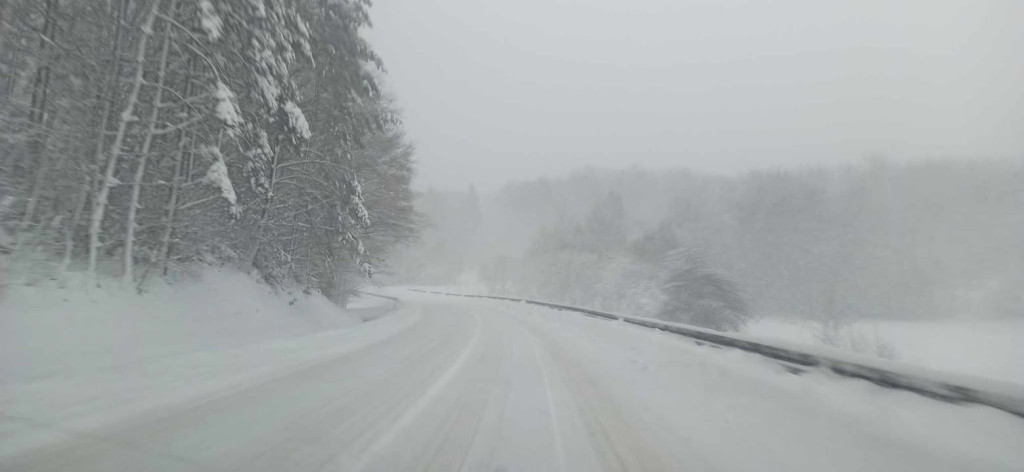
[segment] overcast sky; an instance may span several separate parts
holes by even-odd
[[[418,187],[464,188],[472,182],[486,190],[509,180],[561,174],[588,165],[603,167],[684,167],[713,172],[734,172],[754,168],[849,161],[880,154],[899,159],[939,156],[1024,157],[1024,1],[1020,0],[410,0],[376,0],[372,11],[375,26],[368,34],[388,67],[388,85],[403,110],[406,127],[418,150]]]

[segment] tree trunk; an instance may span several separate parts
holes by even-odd
[[[171,241],[174,230],[180,194],[180,190],[183,180],[183,174],[186,170],[185,163],[185,152],[186,146],[194,147],[194,133],[190,133],[186,130],[181,130],[179,136],[178,148],[174,158],[174,173],[169,194],[164,230],[161,240],[158,256],[162,275],[167,277],[169,266]],[[194,90],[193,74],[195,70],[196,59],[193,53],[187,61],[185,82],[184,86],[185,96],[191,96]],[[190,119],[192,108],[186,105],[184,121]],[[189,156],[190,160],[194,153],[190,148]]]
[[[124,0],[120,6],[115,6],[116,12],[114,17],[115,27],[110,56],[110,64],[107,76],[109,80],[104,89],[102,84],[97,97],[98,101],[103,103],[97,133],[97,138],[93,161],[86,166],[86,176],[77,196],[76,205],[71,219],[65,227],[64,238],[64,254],[60,272],[64,273],[70,264],[74,250],[74,236],[94,184],[98,175],[98,169],[101,164],[105,148],[107,126],[110,120],[110,115],[116,96],[116,82],[120,72],[119,62],[123,18],[128,0]]]
[[[65,224],[64,228],[63,241],[64,248],[62,261],[58,273],[62,276],[66,271],[71,262],[74,250],[74,233],[85,207],[92,181],[91,173],[88,173],[84,176],[83,181],[75,200],[75,207],[72,214],[71,220]]]
[[[162,105],[162,94],[165,82],[167,61],[171,34],[167,32],[164,39],[159,62],[156,90],[152,102],[150,115],[147,124],[147,131],[140,150],[139,161],[134,176],[128,210],[125,241],[123,282],[127,287],[134,282],[134,250],[136,219],[142,182],[148,160],[160,109]]]
[[[159,253],[162,275],[166,276],[168,273],[170,253],[170,242],[172,237],[181,185],[184,168],[184,157],[186,144],[192,140],[187,135],[183,130],[179,144],[178,149],[175,155],[175,168],[167,208],[166,222],[163,235],[162,235]]]
[[[257,267],[259,253],[262,247],[262,242],[266,224],[269,219],[271,207],[273,203],[274,191],[278,169],[279,162],[278,160],[281,149],[280,138],[277,138],[275,144],[273,151],[273,158],[269,178],[267,196],[257,224],[255,245],[249,258],[251,267]]]
[[[47,53],[50,44],[55,41],[54,33],[55,0],[47,0],[42,29],[39,38],[38,54],[41,63],[37,67],[34,76],[28,121],[33,124],[34,135],[30,144],[30,154],[35,162],[35,170],[30,183],[29,194],[15,245],[15,251],[23,244],[29,228],[32,224],[42,191],[43,180],[49,163],[46,154],[46,144],[48,136],[47,125],[46,105],[49,92],[50,78],[50,58]]]
[[[89,235],[89,253],[87,273],[95,282],[96,268],[100,243],[99,239],[110,189],[113,185],[114,179],[114,173],[128,127],[130,122],[135,119],[134,115],[138,100],[138,95],[143,83],[143,72],[147,45],[161,1],[155,0],[141,28],[142,34],[139,39],[135,60],[136,68],[135,74],[127,100],[119,118],[118,128],[106,159],[106,167],[96,195],[90,220]]]

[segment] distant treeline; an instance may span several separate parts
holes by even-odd
[[[693,321],[701,309],[687,308],[680,301],[719,292],[708,303],[725,312],[818,319],[977,317],[1024,316],[1024,163],[992,161],[933,161],[904,164],[878,160],[859,165],[821,169],[760,171],[732,177],[710,176],[684,171],[584,171],[562,179],[546,179],[510,185],[476,203],[476,195],[429,192],[421,196],[424,210],[435,219],[435,227],[421,242],[428,251],[407,255],[407,264],[424,283],[454,283],[475,272],[486,290],[614,310]],[[694,276],[706,282],[694,288]]]

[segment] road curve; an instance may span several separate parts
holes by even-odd
[[[204,393],[200,398],[130,415],[108,424],[63,435],[36,447],[0,454],[0,470],[151,471],[232,471],[409,470],[526,471],[665,470],[729,471],[795,470],[906,471],[1017,470],[1024,468],[1024,420],[987,407],[952,405],[858,381],[817,373],[795,375],[769,361],[742,352],[698,346],[684,338],[639,327],[515,303],[452,298],[423,294],[403,294],[404,306],[396,313],[354,329],[371,329],[388,318],[404,320],[393,331],[370,342],[351,335],[352,349],[331,346],[332,354],[282,368],[253,381]]]

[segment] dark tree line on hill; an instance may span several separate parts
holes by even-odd
[[[47,269],[58,274],[79,263],[88,274],[118,273],[128,285],[194,262],[229,264],[254,271],[271,284],[297,283],[343,301],[355,278],[368,276],[392,246],[411,237],[416,227],[410,188],[412,147],[404,139],[396,110],[381,91],[382,62],[360,33],[370,25],[369,0],[4,0],[0,2],[0,225],[3,245],[13,261],[10,271],[56,260]]]

